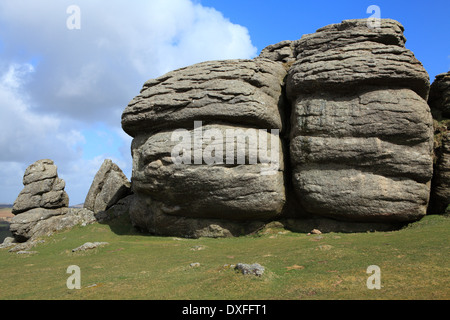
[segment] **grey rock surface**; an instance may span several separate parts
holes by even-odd
[[[134,139],[132,146],[133,154],[133,192],[141,194],[150,195],[153,201],[160,203],[161,211],[167,214],[195,218],[213,218],[239,220],[269,219],[277,215],[281,212],[285,201],[284,190],[282,147],[279,137],[274,137],[275,141],[280,144],[278,148],[280,151],[277,159],[280,166],[270,174],[261,174],[270,167],[263,163],[249,164],[248,154],[256,153],[255,145],[251,145],[246,141],[236,141],[235,145],[236,149],[247,150],[244,165],[238,165],[235,157],[231,166],[226,164],[226,141],[217,145],[223,152],[223,164],[175,164],[171,156],[171,152],[177,143],[171,141],[171,131],[166,131],[151,135],[142,135]],[[202,130],[214,129],[224,135],[227,129],[238,129],[238,127],[219,125],[205,125]],[[269,133],[266,133],[269,144],[272,139]],[[236,158],[238,152],[233,152]],[[202,151],[206,148],[204,144]]]
[[[172,71],[158,78],[147,81],[140,92],[128,105],[122,115],[122,128],[134,139],[132,145],[133,167],[132,186],[133,194],[128,205],[131,221],[136,227],[154,234],[187,237],[211,236],[222,237],[258,230],[266,222],[281,218],[327,218],[358,223],[358,228],[364,228],[369,222],[384,229],[387,224],[400,224],[419,219],[425,215],[429,203],[431,179],[433,172],[433,121],[427,101],[430,87],[428,74],[412,52],[405,47],[404,27],[398,22],[390,19],[382,19],[379,29],[370,27],[366,18],[326,26],[295,41],[283,41],[267,47],[253,60],[209,61]],[[258,137],[278,146],[277,167],[268,174],[261,174],[268,161],[250,162],[252,156],[260,151],[255,140],[236,141],[233,151],[246,150],[243,163],[237,163],[236,152],[231,163],[226,161],[227,139],[223,139],[228,130],[242,130],[277,129],[281,134],[274,139],[269,131]],[[190,138],[181,148],[179,140],[173,138],[174,132],[180,130]],[[198,135],[208,138],[198,146]],[[201,122],[202,128],[198,131],[194,121]],[[266,153],[265,160],[272,158]]]
[[[106,210],[95,213],[95,219],[100,223],[107,223],[107,222],[115,219],[125,215],[129,215],[129,210],[131,203],[133,200],[133,195],[131,194],[119,200],[113,205]]]
[[[153,201],[150,197],[137,194],[134,194],[130,208],[130,218],[133,226],[142,231],[148,232],[155,235],[164,236],[170,235],[171,236],[186,238],[198,238],[202,237],[217,238],[224,238],[238,236],[253,233],[265,226],[263,221],[234,221],[221,219],[195,218],[190,218],[181,216],[177,216],[165,213],[160,203]]]
[[[99,170],[96,174],[86,197],[84,204],[84,208],[92,211],[96,214],[105,211],[115,204],[121,199],[129,195],[131,191],[131,184],[120,168],[110,159],[106,159],[101,166]]]
[[[296,42],[294,41],[285,40],[280,42],[276,44],[270,45],[264,48],[258,57],[268,59],[274,61],[288,64],[286,67],[289,67],[289,64],[292,63],[296,61],[295,52],[295,46]]]
[[[435,172],[433,177],[429,213],[441,214],[446,213],[446,209],[450,204],[450,132],[447,132],[442,140],[440,148],[438,150],[437,158],[435,168]]]
[[[105,246],[110,244],[107,242],[87,242],[82,245],[71,250],[73,252],[85,251],[94,249],[96,248]]]
[[[315,34],[307,35],[296,43],[297,60],[290,70],[287,82],[288,97],[292,102],[292,110],[290,140],[290,156],[293,174],[293,184],[299,201],[308,213],[330,217],[341,220],[360,221],[413,221],[425,216],[428,205],[432,167],[433,130],[431,113],[425,99],[428,95],[427,73],[411,52],[404,48],[403,27],[395,21],[383,19],[379,30],[373,30],[367,27],[366,20],[351,20],[319,29]]]
[[[57,174],[57,168],[53,161],[48,159],[44,159],[36,162],[29,166],[26,170],[23,177],[24,188],[20,193],[14,204],[12,211],[15,215],[11,220],[10,227],[10,231],[17,242],[21,243],[25,242],[32,243],[38,238],[66,228],[72,227],[78,224],[85,224],[95,222],[95,218],[92,212],[88,210],[68,208],[69,200],[67,193],[64,191],[65,185],[64,180],[60,179]]]
[[[14,237],[6,237],[0,245],[0,249],[3,249],[11,247],[16,245],[17,243]]]
[[[432,183],[432,187],[430,199],[429,213],[434,213],[439,214],[446,213],[446,210],[450,203],[450,114],[450,70],[449,72],[437,75],[430,89],[430,94],[428,102],[435,120],[435,148],[434,153],[435,157],[434,172]]]
[[[11,221],[10,230],[14,237],[19,242],[25,242],[30,240],[34,240],[41,237],[50,235],[56,232],[79,225],[85,225],[97,222],[92,211],[85,209],[63,208],[55,209],[35,208],[14,217]]]
[[[57,177],[57,168],[53,161],[48,159],[44,159],[35,162],[26,169],[23,179],[24,188],[19,194],[13,205],[12,213],[16,215],[35,208],[55,209],[68,207],[69,202],[69,198],[67,194],[64,190],[65,186],[65,181]]]
[[[432,111],[436,118],[450,118],[450,71],[448,72],[437,75],[434,81],[431,86],[430,91],[428,102]]]
[[[353,91],[361,86],[367,85],[409,88],[426,100],[429,92],[429,77],[423,66],[415,57],[413,53],[404,47],[406,40],[403,34],[404,28],[399,22],[389,19],[381,19],[380,28],[368,28],[367,19],[356,19],[354,20],[347,20],[318,29],[316,33],[305,35],[297,41],[295,49],[296,61],[289,71],[287,83],[287,93],[292,97],[301,92],[317,92],[323,90]]]
[[[282,211],[285,202],[283,154],[280,132],[284,131],[283,88],[286,69],[279,63],[261,58],[253,60],[210,61],[173,71],[157,79],[147,81],[139,95],[131,101],[122,116],[122,128],[134,138],[132,145],[133,164],[132,189],[140,198],[147,198],[151,204],[148,208],[136,209],[141,206],[131,206],[130,215],[136,225],[153,232],[158,232],[155,227],[165,229],[171,235],[178,235],[179,225],[188,224],[186,233],[196,237],[200,229],[210,230],[208,222],[201,221],[198,226],[192,219],[263,220],[278,216]],[[183,130],[191,139],[178,154],[185,161],[175,163],[172,150],[181,144],[178,139],[173,139],[173,132]],[[266,154],[262,154],[257,147],[262,138],[266,141]],[[246,134],[256,134],[258,140],[256,144],[251,139],[241,140]],[[279,152],[273,156],[268,151],[275,142]],[[196,144],[196,132],[200,132],[202,139],[200,146]],[[201,131],[196,131],[194,120],[202,123]],[[275,157],[277,166],[273,169],[268,165]],[[227,159],[227,148],[231,148],[234,154]],[[237,153],[242,151],[244,156],[241,163]],[[238,138],[226,135],[232,130]],[[253,154],[257,154],[256,161],[251,161]],[[200,151],[200,163],[195,159]],[[278,134],[271,134],[272,129],[278,130]],[[217,230],[211,233],[227,234]],[[167,222],[174,220],[173,225]],[[260,135],[260,129],[265,131]]]
[[[243,274],[246,275],[250,275],[261,276],[264,274],[265,268],[259,264],[258,263],[250,264],[241,263],[237,263],[235,267],[235,269],[239,271]]]
[[[166,129],[193,127],[193,121],[216,122],[247,125],[255,128],[268,129],[282,129],[283,121],[281,93],[286,71],[281,64],[265,59],[256,60],[239,60],[209,61],[172,71],[156,79],[151,79],[144,84],[140,94],[131,101],[122,114],[122,126],[125,132],[134,137],[145,132],[151,132]]]

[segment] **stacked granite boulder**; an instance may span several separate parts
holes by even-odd
[[[414,221],[423,217],[427,210],[433,166],[433,125],[431,113],[426,101],[429,93],[429,78],[422,65],[406,47],[402,24],[390,19],[381,20],[380,28],[370,28],[366,19],[345,21],[325,27],[296,41],[284,41],[266,48],[253,60],[210,61],[179,69],[145,83],[139,95],[130,102],[122,116],[122,128],[134,138],[132,145],[133,165],[132,187],[134,194],[130,209],[130,217],[136,227],[157,234],[184,236],[223,236],[250,232],[265,222],[281,218],[326,217],[341,221],[394,223]],[[237,140],[233,150],[245,150],[245,164],[237,161],[236,153],[227,161],[227,130],[239,130],[247,139]],[[261,145],[268,146],[279,145],[278,164],[268,175],[264,170],[273,154],[258,157]],[[266,130],[266,134],[253,141],[249,130]],[[259,161],[249,161],[256,152]]]
[[[432,184],[432,188],[430,200],[429,213],[434,213],[439,214],[447,212],[450,204],[450,115],[450,71],[436,76],[435,80],[431,86],[430,92],[429,103],[432,113],[435,119],[435,155],[434,174]]]
[[[292,126],[290,134],[290,155],[293,171],[293,184],[299,201],[308,213],[342,220],[361,221],[415,221],[426,214],[430,190],[430,182],[433,171],[432,164],[433,130],[431,113],[426,101],[429,89],[428,75],[422,65],[404,45],[403,27],[398,22],[387,19],[381,21],[380,28],[369,28],[366,20],[349,20],[319,29],[316,33],[303,36],[295,45],[296,61],[289,70],[287,82],[287,93],[292,105]]]
[[[79,224],[86,223],[91,223],[95,221],[91,211],[85,210],[68,209],[69,198],[65,190],[65,182],[57,176],[57,168],[53,161],[48,159],[44,159],[35,162],[26,169],[23,179],[24,188],[20,193],[13,206],[12,213],[16,215],[11,219],[10,230],[16,242],[26,242],[30,240],[34,240],[44,235]]]
[[[18,197],[15,201],[11,212],[16,215],[35,208],[53,209],[57,210],[63,208],[67,208],[69,203],[69,199],[67,194],[64,190],[65,186],[65,181],[57,177],[57,169],[52,160],[46,159],[35,162],[26,169],[23,179],[24,189],[19,193]]]

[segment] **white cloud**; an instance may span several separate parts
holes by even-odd
[[[52,156],[59,159],[65,160],[74,155],[74,147],[84,140],[75,129],[69,130],[63,129],[62,120],[50,115],[39,115],[32,107],[30,100],[27,95],[23,90],[26,80],[34,70],[27,64],[21,65],[13,64],[7,67],[7,71],[2,74],[0,69],[0,125],[2,132],[0,136],[0,147],[2,151],[0,154],[0,161],[34,161],[46,155]]]
[[[69,30],[65,22],[70,16],[65,11],[74,1],[34,0],[1,0],[0,5],[0,23],[8,28],[0,28],[0,37],[5,47],[0,57],[7,60],[20,60],[23,64],[37,58],[33,78],[26,87],[32,99],[38,103],[40,110],[83,120],[90,122],[103,117],[103,121],[112,123],[116,120],[109,115],[112,109],[123,110],[127,104],[138,92],[145,81],[176,68],[207,60],[235,58],[250,58],[256,54],[256,48],[252,45],[247,29],[232,23],[216,10],[204,7],[189,0],[115,1],[105,2],[86,0],[77,0],[76,4],[81,10],[81,30]]]
[[[57,164],[60,174],[65,179],[70,198],[77,202],[84,197],[96,172],[105,158],[111,158],[110,154],[99,154],[85,159],[82,151],[96,149],[83,133],[87,125],[90,129],[98,123],[102,123],[121,140],[113,145],[119,149],[111,154],[121,156],[113,159],[127,175],[131,175],[130,138],[121,130],[120,123],[121,114],[128,103],[139,91],[145,81],[177,68],[207,60],[238,58],[251,58],[257,54],[246,28],[232,23],[216,10],[204,7],[193,0],[136,0],[132,1],[60,0],[1,0],[0,5],[0,122],[1,129],[0,142],[0,172],[2,180],[0,202],[12,202],[22,187],[21,178],[26,167],[38,159],[51,158]],[[66,23],[70,15],[65,10],[75,3],[81,10],[81,30],[68,30]]]

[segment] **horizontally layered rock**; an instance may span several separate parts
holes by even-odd
[[[84,204],[84,208],[91,210],[96,214],[99,213],[104,212],[115,204],[121,199],[129,195],[131,191],[131,185],[127,178],[120,168],[114,163],[110,159],[106,159],[101,166],[99,170],[96,174],[86,197]]]
[[[450,71],[436,76],[435,80],[431,86],[429,99],[428,102],[435,120],[436,129],[435,134],[435,161],[430,202],[429,212],[438,214],[445,213],[447,208],[450,204],[450,127]]]
[[[11,222],[10,230],[17,242],[26,242],[32,244],[32,241],[44,236],[53,234],[55,232],[59,231],[79,225],[85,225],[97,222],[92,211],[85,209],[65,208],[53,209],[35,208],[14,217]]]
[[[58,177],[57,168],[53,161],[48,159],[36,161],[26,169],[23,179],[24,188],[20,193],[14,204],[12,212],[16,215],[11,219],[10,230],[12,234],[17,242],[25,242],[75,225],[93,223],[95,219],[91,211],[84,209],[68,209],[69,199],[67,194],[64,190],[66,182]]]
[[[297,198],[309,214],[354,221],[410,221],[418,219],[426,213],[429,197],[432,168],[432,118],[426,100],[429,88],[428,75],[422,65],[405,46],[402,24],[392,20],[381,20],[381,28],[369,28],[366,20],[349,20],[319,29],[316,33],[303,36],[295,45],[296,61],[289,71],[287,81],[287,94],[292,103],[290,154],[293,173],[293,182]]]
[[[263,58],[278,62],[289,64],[296,60],[295,55],[295,41],[284,40],[276,44],[270,45],[264,48],[258,57]]]
[[[430,93],[428,101],[430,107],[433,113],[438,120],[440,120],[443,118],[450,118],[450,70],[449,72],[440,74],[436,76],[435,80],[432,84],[430,89]]]
[[[432,189],[430,203],[430,207],[429,212],[431,213],[440,214],[448,212],[447,208],[450,204],[450,132],[447,132],[445,136],[443,137],[440,148],[438,149],[434,175],[433,178]]]
[[[68,207],[69,201],[68,194],[64,191],[65,185],[65,181],[57,177],[57,169],[52,160],[44,159],[45,160],[40,160],[31,165],[26,170],[23,179],[24,188],[20,193],[13,206],[12,213],[16,215],[35,208],[56,209]]]
[[[289,71],[289,79],[287,83],[287,90],[290,98],[294,98],[301,93],[313,93],[321,91],[342,92],[353,92],[363,86],[369,85],[387,87],[409,88],[426,100],[429,90],[429,77],[422,64],[417,60],[412,52],[404,47],[406,40],[403,34],[404,28],[400,23],[394,20],[386,19],[380,20],[380,28],[368,28],[367,19],[359,20],[346,20],[341,23],[329,25],[319,29],[316,33],[305,35],[299,40],[295,42],[295,50],[296,62]]]
[[[133,162],[132,188],[136,198],[130,209],[130,216],[136,226],[154,233],[198,236],[198,230],[211,230],[212,225],[224,225],[224,221],[241,221],[243,226],[245,221],[266,220],[276,218],[281,212],[285,202],[282,147],[279,133],[271,129],[283,130],[283,102],[282,88],[286,70],[281,64],[266,59],[246,60],[211,61],[173,71],[159,78],[146,82],[140,94],[132,100],[122,115],[122,128],[134,138],[132,146]],[[231,234],[231,230],[213,227],[217,234]],[[277,145],[279,153],[271,155],[271,145]],[[238,152],[243,151],[245,162],[239,161]],[[266,148],[257,148],[264,143],[268,144]],[[253,157],[256,153],[257,161]]]

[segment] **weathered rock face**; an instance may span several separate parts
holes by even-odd
[[[209,61],[173,71],[156,79],[149,80],[144,85],[140,94],[129,103],[122,116],[122,126],[125,132],[134,137],[143,133],[150,133],[160,130],[184,128],[192,128],[195,121],[227,123],[237,125],[241,124],[255,128],[270,129],[281,129],[283,124],[283,104],[281,92],[283,82],[286,72],[282,66],[266,59],[256,60],[243,60]]]
[[[287,83],[287,90],[290,98],[295,98],[298,93],[312,93],[325,90],[335,92],[353,92],[363,86],[376,86],[410,88],[423,98],[427,99],[429,88],[429,77],[422,65],[415,57],[413,53],[404,47],[406,40],[403,34],[404,28],[399,22],[388,19],[381,20],[380,28],[368,28],[367,19],[358,19],[356,20],[346,20],[338,24],[334,24],[318,29],[316,33],[305,35],[295,43],[295,51],[296,61],[290,70]]]
[[[379,30],[367,28],[366,20],[349,20],[342,23],[325,27],[312,34],[302,37],[296,44],[297,60],[289,71],[287,82],[288,97],[292,102],[292,122],[290,148],[294,187],[299,200],[308,213],[353,221],[412,221],[425,215],[428,202],[432,172],[432,118],[426,100],[429,86],[427,73],[411,52],[404,48],[403,28],[398,22],[383,19]]]
[[[437,75],[430,89],[430,93],[428,101],[430,107],[432,111],[436,118],[450,118],[450,70],[449,72]]]
[[[26,169],[23,179],[24,186],[13,206],[13,212],[16,216],[11,219],[10,230],[17,242],[26,242],[54,232],[80,224],[86,224],[95,222],[95,218],[92,211],[84,209],[68,209],[69,199],[67,194],[64,190],[65,186],[64,180],[58,178],[56,166],[52,160],[45,159],[35,162]]]
[[[296,60],[295,55],[295,41],[286,40],[276,44],[268,46],[261,51],[259,58],[263,58],[278,62],[284,63],[288,64],[285,66],[289,67],[289,64]]]
[[[97,222],[92,211],[85,209],[64,208],[56,209],[35,208],[14,217],[11,222],[10,230],[14,237],[19,242],[24,242],[48,235],[58,231],[73,227],[77,225],[85,225]]]
[[[162,217],[166,215],[178,217],[237,220],[264,220],[274,218],[281,213],[285,201],[282,146],[279,134],[283,129],[282,97],[282,86],[286,71],[280,64],[264,59],[252,60],[238,60],[206,62],[171,72],[155,80],[148,81],[140,93],[127,107],[122,118],[123,129],[135,138],[132,145],[133,163],[132,185],[134,193],[140,195],[135,199],[150,198],[152,205],[145,215]],[[154,230],[160,219],[148,219],[142,223],[142,212],[136,209],[129,212],[133,221],[142,228]],[[279,152],[271,153],[273,145]],[[279,131],[272,134],[272,128]],[[248,139],[240,139],[247,134]],[[277,163],[271,169],[269,165]],[[163,229],[166,224],[160,223]]]
[[[426,102],[429,91],[429,77],[421,64],[406,47],[402,24],[392,20],[382,20],[379,28],[368,28],[367,19],[346,21],[325,27],[296,41],[285,41],[267,47],[253,60],[211,61],[176,70],[145,83],[139,95],[131,101],[122,116],[122,128],[134,138],[132,145],[133,168],[130,216],[136,227],[158,234],[197,237],[200,230],[210,230],[214,236],[234,235],[236,223],[248,232],[258,227],[260,221],[273,220],[283,214],[287,217],[328,217],[340,220],[383,223],[413,221],[425,215],[428,204],[432,171],[433,125],[430,110]],[[268,160],[279,159],[275,168],[267,169]],[[243,155],[244,162],[238,162],[237,150],[246,150]],[[269,153],[260,152],[275,146]],[[236,151],[227,158],[229,149]]]
[[[95,176],[85,200],[84,204],[84,208],[92,211],[96,214],[105,211],[115,204],[121,199],[129,195],[131,191],[131,185],[127,178],[120,168],[114,163],[110,159],[106,159]]]
[[[161,204],[152,200],[148,195],[135,194],[131,196],[132,200],[129,210],[130,217],[134,226],[138,229],[153,234],[163,236],[173,236],[189,238],[196,238],[203,237],[218,238],[238,236],[253,233],[264,226],[264,222],[254,221],[241,221],[237,222],[223,219],[194,218],[190,218],[177,215],[167,214],[161,208]]]
[[[435,213],[440,214],[445,213],[447,208],[450,204],[450,132],[448,132],[442,140],[442,144],[438,151],[436,163],[435,167],[435,171],[433,179],[430,203],[430,208],[429,213]]]
[[[20,193],[13,206],[12,213],[16,215],[35,208],[56,209],[66,207],[68,207],[69,201],[68,194],[64,191],[65,185],[65,181],[57,177],[57,169],[52,160],[44,159],[45,160],[40,160],[31,165],[26,170],[23,179],[24,188]]]
[[[429,212],[438,214],[445,213],[450,203],[450,132],[449,128],[450,124],[450,71],[436,76],[435,80],[431,86],[429,99],[428,102],[435,120],[436,127],[435,136],[435,158],[434,171],[430,201]]]

